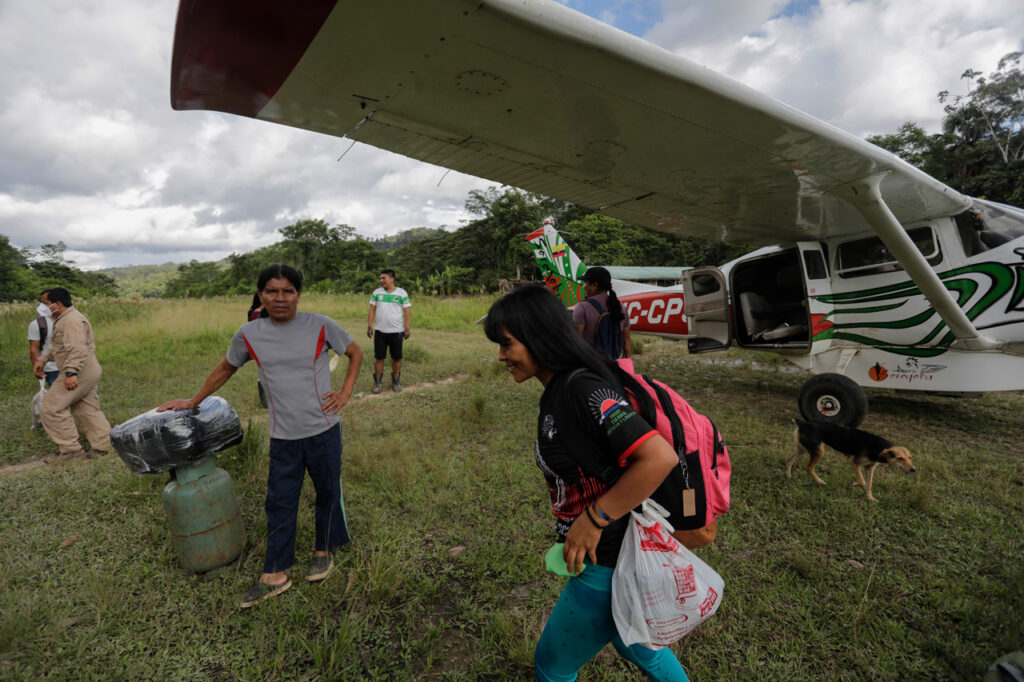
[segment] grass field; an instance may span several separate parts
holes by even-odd
[[[25,331],[34,314],[29,306],[0,309],[0,466],[9,466],[0,476],[0,679],[285,680],[532,679],[532,648],[564,582],[543,570],[542,556],[553,540],[546,490],[532,457],[539,384],[514,385],[475,320],[486,311],[490,298],[416,299],[403,376],[406,392],[372,397],[371,360],[365,360],[355,397],[343,411],[345,500],[354,543],[337,557],[341,569],[320,586],[304,583],[254,609],[239,611],[238,598],[260,573],[265,543],[266,416],[257,401],[254,366],[244,366],[221,391],[247,425],[245,442],[217,457],[234,481],[249,539],[239,564],[213,580],[198,579],[178,567],[160,497],[167,475],[135,476],[115,455],[11,473],[9,465],[40,459],[55,449],[43,434],[30,430],[29,399],[38,388],[29,371]],[[801,468],[791,481],[784,474],[801,375],[776,356],[743,354],[688,356],[682,344],[644,338],[637,367],[677,388],[697,409],[713,417],[726,437],[733,466],[732,508],[721,520],[717,542],[699,552],[727,581],[718,615],[675,648],[693,680],[978,680],[994,658],[1024,645],[1024,395],[1003,393],[970,400],[874,393],[865,427],[911,448],[920,473],[916,478],[882,467],[875,477],[875,505],[846,483],[853,477],[845,460],[829,453],[817,469],[829,485],[817,487]],[[243,297],[197,301],[98,301],[82,307],[94,324],[102,366],[101,401],[112,424],[121,422],[170,398],[190,396],[221,357],[248,306]],[[332,315],[373,355],[365,335],[366,297],[307,296],[300,308]],[[637,680],[639,675],[607,650],[582,670],[582,680]],[[298,577],[305,571],[312,540],[312,489],[306,485],[299,517]]]

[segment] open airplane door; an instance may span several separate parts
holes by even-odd
[[[689,352],[694,353],[718,351],[727,349],[732,343],[732,328],[731,313],[727,283],[722,271],[714,267],[702,267],[683,272],[684,306],[684,315],[687,320],[689,334],[688,345]]]
[[[835,310],[830,300],[832,292],[829,276],[826,255],[820,242],[797,242],[806,289],[806,299],[811,331],[810,336],[811,341],[810,356],[827,350],[831,347],[832,329],[835,324],[834,316]]]

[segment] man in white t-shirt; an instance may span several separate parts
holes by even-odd
[[[373,394],[379,394],[382,390],[382,383],[384,360],[389,351],[392,359],[392,391],[401,392],[400,376],[403,340],[410,337],[410,300],[406,291],[395,285],[395,271],[386,268],[380,274],[381,287],[377,288],[372,294],[369,305],[367,336],[374,339],[374,353],[375,361]]]
[[[48,290],[44,290],[41,294],[41,302],[37,308],[38,318],[30,323],[28,327],[28,335],[30,362],[34,365],[37,358],[49,349],[52,343],[53,329],[53,321],[47,297]],[[47,389],[51,386],[58,376],[58,367],[55,362],[51,361],[45,364],[43,369]]]

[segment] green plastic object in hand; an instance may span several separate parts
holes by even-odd
[[[560,576],[569,577],[576,575],[569,572],[568,567],[564,559],[563,553],[564,543],[557,543],[549,549],[545,555],[545,560],[546,570]],[[586,567],[585,563],[580,572],[584,571]]]

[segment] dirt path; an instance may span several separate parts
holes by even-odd
[[[413,393],[437,386],[451,384],[463,379],[467,376],[464,372],[456,375],[439,380],[435,382],[427,382],[405,386],[404,385],[402,393]],[[395,395],[386,385],[380,394],[376,394],[361,392],[357,393],[352,396],[352,400],[370,400],[383,399]]]
[[[43,459],[38,459],[4,466],[0,466],[0,477],[16,475],[31,470],[49,466]],[[451,384],[466,378],[467,373],[461,373],[433,382],[426,382],[404,386],[401,394],[414,393],[438,386]],[[396,395],[389,388],[385,387],[381,394],[374,394],[367,392],[360,392],[353,394],[352,401],[387,399]],[[87,459],[54,461],[53,465],[60,465],[88,461]]]
[[[26,462],[0,467],[0,476],[5,476],[17,474],[29,470],[47,466],[45,462],[41,460],[33,460]]]

